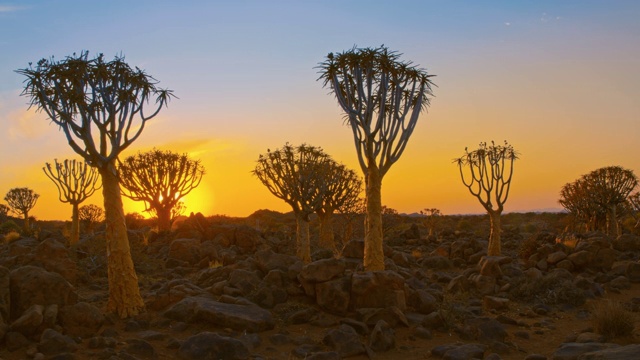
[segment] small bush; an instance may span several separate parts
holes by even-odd
[[[11,231],[4,235],[4,242],[5,244],[9,244],[21,238],[21,235],[17,232],[15,231]]]
[[[574,306],[578,306],[583,305],[586,300],[584,291],[576,286],[571,280],[559,273],[552,272],[540,278],[536,279],[525,278],[519,283],[514,286],[510,294],[514,300],[537,301],[546,305],[555,305],[566,304]]]
[[[599,334],[601,334],[608,341],[618,337],[623,337],[632,335],[636,318],[634,313],[625,308],[624,304],[608,300],[604,300],[594,304],[592,311],[592,318],[594,330]]]
[[[12,232],[20,233],[21,229],[15,222],[11,220],[8,220],[0,224],[0,234],[8,234]]]

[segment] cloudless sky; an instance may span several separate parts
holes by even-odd
[[[19,96],[25,79],[13,71],[50,55],[60,59],[75,52],[104,53],[107,59],[122,53],[130,65],[141,67],[179,97],[152,120],[140,138],[122,156],[157,148],[184,153],[202,161],[207,171],[200,187],[184,199],[189,211],[200,211],[206,215],[246,216],[259,209],[290,210],[251,174],[259,154],[288,143],[318,145],[337,160],[360,172],[349,126],[345,126],[341,108],[318,79],[316,66],[331,52],[384,45],[403,54],[401,59],[411,61],[437,77],[431,107],[422,115],[405,153],[383,179],[383,204],[407,213],[435,207],[447,214],[484,212],[480,204],[463,186],[452,160],[483,141],[510,142],[520,154],[505,211],[524,211],[557,208],[560,187],[599,167],[618,165],[640,172],[640,1],[467,1],[409,0],[223,1],[4,1],[0,0],[0,196],[13,187],[30,187],[42,196],[31,213],[39,219],[69,219],[72,207],[58,201],[55,185],[41,172],[45,162],[78,157],[67,144],[63,133],[42,114],[28,111],[27,98]],[[141,211],[143,205],[125,202],[126,212]],[[102,204],[99,192],[85,203]]]

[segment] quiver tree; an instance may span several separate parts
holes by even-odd
[[[320,223],[319,236],[319,242],[321,247],[336,250],[332,220],[333,214],[345,204],[350,204],[357,201],[358,197],[362,190],[362,181],[355,171],[348,169],[344,165],[335,163],[333,160],[327,170],[325,184],[326,184],[325,193],[321,203],[316,211]]]
[[[25,187],[23,188],[14,188],[8,191],[4,198],[13,212],[19,215],[22,215],[24,220],[23,227],[25,233],[30,233],[29,212],[35,205],[40,195],[36,193],[31,189]]]
[[[489,256],[499,256],[501,252],[501,232],[500,217],[508,198],[513,172],[513,163],[518,157],[516,151],[505,141],[504,145],[496,145],[493,141],[490,146],[482,142],[478,149],[470,152],[465,147],[465,154],[453,161],[458,165],[463,184],[467,187],[471,194],[477,198],[489,215],[491,225],[489,243],[487,252]]]
[[[364,198],[356,197],[358,198],[351,198],[340,206],[337,211],[340,215],[343,225],[343,233],[342,240],[343,244],[350,241],[353,236],[353,224],[355,219],[360,216],[366,214],[366,202]]]
[[[345,114],[346,120],[351,127],[360,166],[364,174],[366,201],[364,268],[368,271],[384,270],[381,185],[384,176],[392,165],[400,158],[416,125],[421,111],[429,105],[429,95],[432,95],[430,75],[424,70],[399,60],[400,55],[382,46],[378,48],[356,48],[336,54],[330,53],[319,66],[323,86],[329,86]]]
[[[104,210],[98,206],[93,204],[85,205],[79,208],[79,220],[85,224],[86,224],[86,231],[93,233],[94,227],[95,225],[104,219]]]
[[[423,217],[424,215],[423,222],[425,226],[428,230],[428,236],[433,238],[435,230],[442,215],[441,211],[436,208],[426,208],[419,212]]]
[[[92,166],[97,168],[101,177],[106,221],[105,237],[107,246],[109,290],[108,310],[115,312],[122,318],[136,315],[144,309],[144,303],[140,295],[137,277],[131,257],[119,184],[116,169],[116,160],[123,150],[129,147],[141,134],[147,122],[159,113],[171,98],[171,91],[158,88],[156,80],[139,68],[132,69],[121,56],[117,56],[111,61],[106,61],[102,54],[93,59],[89,59],[88,52],[84,51],[78,55],[74,54],[62,60],[44,59],[16,71],[26,77],[23,95],[30,99],[30,105],[46,113],[51,121],[62,129],[71,148]]]
[[[10,210],[9,206],[8,206],[4,204],[0,204],[0,223],[5,221],[7,218],[8,214]]]
[[[79,217],[78,210],[81,203],[92,195],[97,190],[96,185],[99,176],[97,170],[86,163],[74,160],[67,159],[59,164],[56,158],[54,167],[48,162],[43,169],[45,175],[51,179],[58,189],[59,196],[59,200],[64,203],[68,203],[72,205],[72,222],[71,229],[70,244],[76,244],[79,240]]]
[[[309,227],[310,217],[321,205],[327,188],[326,177],[327,172],[333,161],[322,149],[304,144],[294,147],[287,143],[281,148],[260,155],[253,173],[272,194],[281,199],[291,206],[296,218],[297,228],[296,234],[297,256],[306,263],[311,261]]]
[[[609,166],[592,171],[572,183],[565,184],[561,191],[560,203],[574,218],[587,224],[587,230],[597,230],[604,222],[607,235],[617,236],[621,233],[618,224],[618,219],[624,209],[629,206],[629,199],[631,192],[638,186],[638,179],[632,171],[618,166]]]
[[[189,159],[188,155],[153,149],[154,150],[128,157],[121,163],[118,170],[124,196],[136,201],[144,201],[146,211],[154,212],[158,219],[158,230],[167,231],[171,229],[172,211],[180,201],[184,197],[199,185],[205,170],[200,161]]]

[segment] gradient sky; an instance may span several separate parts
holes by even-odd
[[[317,80],[317,65],[328,53],[383,44],[436,75],[435,97],[427,113],[422,115],[405,152],[383,180],[383,204],[408,213],[436,207],[445,214],[483,213],[481,205],[462,184],[452,159],[483,141],[509,141],[519,152],[511,194],[504,211],[526,211],[561,207],[557,202],[560,188],[583,174],[604,166],[617,165],[640,172],[640,2],[603,0],[531,1],[382,1],[360,0],[272,1],[28,1],[0,2],[0,196],[13,187],[30,187],[42,196],[30,214],[39,219],[70,219],[71,206],[58,202],[56,188],[40,169],[53,159],[80,158],[68,147],[63,133],[42,114],[27,110],[27,98],[20,97],[24,78],[13,71],[45,57],[63,58],[74,52],[104,53],[107,58],[123,53],[130,65],[143,68],[179,97],[150,122],[139,140],[121,155],[127,156],[156,147],[188,154],[203,161],[207,171],[200,187],[184,199],[189,211],[200,211],[206,215],[246,216],[259,209],[290,210],[286,204],[272,195],[251,173],[259,154],[289,142],[295,145],[305,142],[322,148],[337,160],[360,172],[350,129],[344,125],[341,109]],[[142,205],[125,202],[125,212],[142,211]],[[99,192],[85,203],[102,204]]]

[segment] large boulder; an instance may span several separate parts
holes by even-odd
[[[190,337],[183,342],[178,351],[178,358],[186,360],[200,360],[217,359],[240,360],[247,359],[251,356],[249,350],[245,344],[239,340],[223,336],[210,332],[203,332]]]
[[[178,260],[186,263],[193,266],[199,263],[201,259],[200,244],[200,239],[183,238],[172,240],[169,248],[168,259]]]
[[[7,325],[10,321],[10,271],[6,268],[0,265],[0,327]]]
[[[77,303],[78,296],[73,286],[59,274],[54,272],[50,272],[42,268],[33,266],[24,266],[11,271],[10,276],[10,317],[14,319],[22,315],[23,312],[33,305],[47,305],[56,304],[61,307]]]
[[[274,320],[270,312],[254,305],[232,304],[219,302],[209,298],[203,297],[190,297],[182,300],[171,307],[163,314],[169,318],[178,321],[192,323],[204,322],[222,328],[230,328],[239,331],[259,332],[269,330],[274,328],[275,324]]]
[[[343,315],[347,312],[350,301],[351,278],[347,277],[343,277],[316,284],[315,288],[316,300],[317,304],[326,311],[339,315]]]
[[[105,320],[101,310],[96,307],[95,306],[85,302],[79,302],[75,304],[66,306],[61,308],[59,316],[63,327],[65,328],[66,334],[83,338],[89,338],[94,336],[102,326]]]
[[[406,302],[404,288],[404,278],[396,272],[385,270],[387,271],[364,272],[360,272],[352,274],[351,297],[350,307],[354,309],[365,308],[385,308],[395,306],[402,310],[406,310]]]

